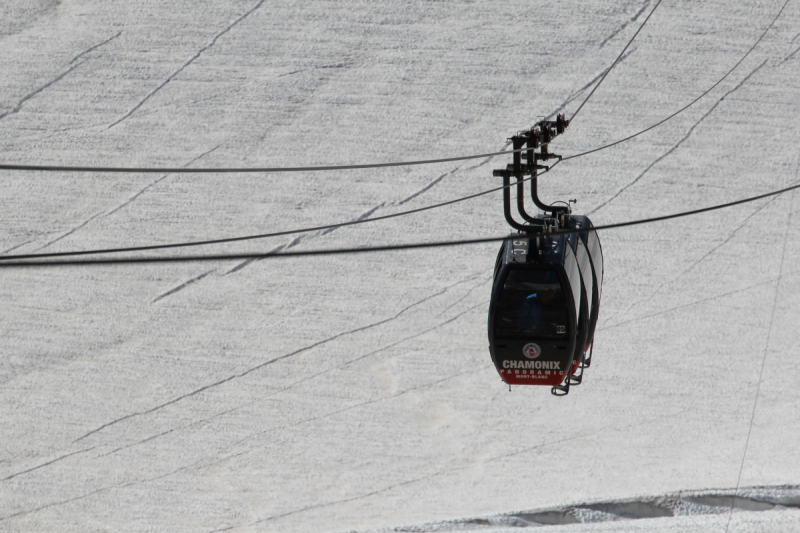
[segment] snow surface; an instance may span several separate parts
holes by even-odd
[[[723,491],[741,487],[796,487],[800,481],[800,368],[796,357],[800,311],[800,200],[789,194],[690,218],[603,232],[606,274],[593,363],[582,385],[560,400],[543,387],[516,387],[509,393],[492,366],[487,348],[486,315],[496,245],[296,259],[0,270],[0,531],[335,531],[404,528],[533,510],[656,498],[685,491]],[[511,134],[559,111],[573,112],[655,3],[638,1],[306,1],[4,0],[0,6],[0,161],[7,163],[134,166],[288,166],[413,160],[501,150]],[[380,215],[415,208],[495,187],[492,169],[506,166],[510,157],[366,171],[235,175],[0,172],[0,252],[19,253],[152,244],[253,234]],[[661,127],[615,148],[565,162],[540,181],[544,199],[578,198],[577,209],[601,225],[727,202],[788,186],[800,181],[800,3],[791,1],[773,29],[731,76],[696,105]],[[566,156],[624,137],[660,120],[701,94],[737,62],[762,33],[784,2],[665,1],[553,150]],[[413,216],[336,230],[207,248],[203,252],[295,250],[505,235],[500,194],[493,195]],[[725,531],[727,513],[549,526],[554,531]],[[734,510],[729,531],[800,531],[800,513],[792,506],[763,511]]]

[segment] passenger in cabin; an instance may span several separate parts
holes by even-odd
[[[540,329],[545,318],[544,310],[553,299],[556,291],[550,290],[538,290],[525,298],[520,306],[518,314],[517,327],[518,332],[523,333],[535,333]]]

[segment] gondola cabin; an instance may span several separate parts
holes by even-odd
[[[500,377],[510,385],[544,385],[553,387],[552,392],[558,395],[567,394],[570,384],[580,384],[582,376],[576,372],[584,366],[586,352],[592,344],[599,305],[600,286],[602,282],[602,257],[595,231],[578,234],[551,236],[547,234],[514,236],[503,242],[496,262],[489,314],[489,340],[491,356]],[[568,222],[572,229],[592,228],[587,217],[576,217]]]
[[[510,138],[513,148],[513,163],[503,168],[493,170],[493,175],[503,179],[503,213],[508,224],[520,233],[503,241],[496,263],[489,313],[488,333],[491,357],[502,380],[509,384],[548,385],[554,395],[567,395],[570,386],[582,383],[583,369],[590,365],[599,308],[603,271],[602,251],[595,230],[587,217],[572,215],[571,204],[577,200],[548,205],[538,197],[536,172],[553,168],[540,163],[563,157],[549,151],[548,145],[554,137],[562,133],[570,122],[562,113],[554,121],[542,120],[529,130],[519,132]],[[531,200],[543,213],[535,216],[525,210],[525,181],[530,184]],[[524,223],[518,222],[512,213],[511,189],[516,191],[516,208]],[[512,177],[517,183],[512,187]]]

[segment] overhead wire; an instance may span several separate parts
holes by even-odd
[[[696,103],[724,81],[750,54],[758,45],[773,26],[782,13],[789,1],[785,0],[780,10],[757,40],[737,63],[720,79],[709,88],[688,104],[674,113],[647,128],[627,137],[591,150],[564,157],[560,160],[568,160],[587,155],[603,150],[630,140],[651,130],[670,120]],[[626,223],[606,225],[595,229],[607,229],[661,221],[684,216],[688,216],[752,201],[769,196],[783,193],[800,187],[800,185],[796,185],[772,194],[763,195],[727,204],[682,213]],[[617,63],[638,34],[658,7],[661,0],[656,5],[612,65],[572,116],[571,122]],[[725,532],[728,532],[738,491],[750,436],[749,431],[737,481],[737,486],[730,507]],[[750,431],[752,430],[753,420],[761,383],[760,375],[753,412],[750,422]],[[763,375],[764,362],[762,361],[761,371]],[[766,347],[763,360],[766,360]]]
[[[183,167],[129,167],[95,166],[47,165],[13,164],[0,163],[0,170],[21,171],[115,173],[177,173],[181,174],[196,173],[277,173],[331,171],[367,169],[422,165],[460,161],[491,157],[525,151],[527,149],[517,149],[453,157],[395,162],[342,165],[330,165],[287,167],[213,167],[205,168]],[[582,108],[609,73],[619,61],[636,36],[652,14],[651,12],[615,61],[608,69],[603,76],[580,106],[573,116]],[[654,12],[662,0],[658,0]]]
[[[534,178],[527,177],[508,185],[498,187],[452,200],[418,208],[376,217],[339,223],[267,233],[235,237],[155,245],[110,248],[72,251],[26,254],[0,255],[0,261],[88,255],[134,252],[211,245],[260,239],[341,228],[400,217],[439,208],[472,199],[505,189],[517,186],[519,182],[526,182]],[[556,161],[546,170],[539,172],[539,175],[545,174],[560,162]]]
[[[780,292],[780,287],[786,253],[786,245],[788,238],[794,204],[794,195],[793,195],[788,217],[786,231],[784,237],[784,244],[781,258],[780,269],[775,291],[766,342],[764,348],[757,386],[752,409],[748,432],[745,442],[742,459],[739,468],[736,486],[728,515],[725,532],[728,533],[733,511],[739,491],[744,467],[754,424],[760,393],[760,389],[763,382],[764,372],[775,320],[778,299]]]
[[[597,231],[613,229],[651,223],[690,216],[704,213],[748,203],[773,196],[777,196],[800,188],[800,183],[779,190],[770,192],[736,201],[678,213],[620,223],[614,223],[594,227],[593,230]],[[580,233],[586,230],[559,230],[552,233],[556,235]]]
[[[255,259],[270,259],[294,257],[336,255],[378,252],[471,245],[507,240],[509,235],[502,236],[456,240],[408,243],[404,244],[374,246],[279,252],[204,255],[182,256],[161,256],[85,259],[60,259],[40,261],[0,261],[0,268],[106,265],[115,264],[148,263],[165,263]],[[586,228],[554,231],[545,235],[564,235],[582,233],[589,231],[601,231],[651,223],[690,216],[752,202],[761,199],[782,194],[800,188],[800,183],[785,188],[731,202],[673,214],[625,222],[602,225]]]
[[[128,252],[216,244],[332,229],[404,216],[457,203],[502,190],[507,187],[500,187],[438,204],[369,219],[264,234],[213,240],[99,250],[6,256],[0,257],[0,268],[139,263],[204,261],[240,259],[256,259],[375,252],[466,245],[502,241],[508,236],[383,246],[250,254],[224,254],[199,256],[114,258],[70,260],[19,261],[23,259]],[[465,156],[413,161],[367,164],[294,167],[228,168],[187,168],[95,167],[0,164],[0,170],[93,172],[114,173],[260,173],[327,171],[382,168],[452,162],[491,157],[524,151],[520,149]],[[625,142],[645,133],[667,122],[699,101],[726,79],[753,51],[779,18],[789,1],[787,0],[767,28],[739,61],[717,82],[687,105],[660,121],[634,134],[601,147],[564,157],[558,162],[585,156]],[[798,189],[800,183],[780,190],[728,203],[669,215],[594,227],[593,231],[599,231],[652,223],[699,214],[746,203]],[[659,0],[616,59],[573,114],[570,121],[574,120],[627,50],[663,1]],[[556,230],[550,235],[564,235],[584,232],[586,228],[579,230]],[[730,524],[733,502],[726,527],[726,532]]]
[[[22,259],[142,251],[218,244],[320,231],[373,222],[409,215],[458,203],[504,189],[500,187],[425,207],[367,219],[268,233],[227,238],[158,245],[37,254],[21,254],[10,256],[0,256],[0,260]],[[695,104],[725,80],[754,50],[773,26],[788,4],[789,0],[785,0],[780,10],[756,41],[731,69],[721,78],[705,91],[685,106],[658,122],[634,134],[609,144],[587,151],[560,158],[551,168],[560,162],[584,156],[614,146],[643,134],[665,123]],[[342,170],[360,168],[372,168],[424,164],[496,156],[526,151],[527,147],[515,150],[506,150],[470,156],[405,162],[357,165],[308,167],[274,167],[249,170],[253,172],[287,172],[315,170]],[[98,171],[102,169],[113,172],[132,172],[136,171],[169,173],[173,172],[190,173],[195,170],[206,173],[217,171],[224,172],[239,172],[245,169],[138,168],[92,167],[58,167],[11,165],[0,165],[0,169],[35,170],[71,170]],[[660,4],[660,0],[616,59],[573,115],[572,120],[588,101],[608,74],[614,67]],[[521,181],[527,181],[532,178],[527,178]]]
[[[343,227],[379,221],[413,214],[450,205],[502,190],[506,187],[498,187],[437,204],[377,217],[339,223],[275,232],[218,239],[154,245],[33,254],[20,254],[0,256],[1,261],[131,252],[210,245],[335,229]],[[101,172],[185,173],[240,172],[285,172],[359,169],[428,164],[479,158],[485,158],[525,151],[527,147],[516,150],[507,150],[459,157],[376,164],[292,167],[234,168],[173,168],[169,167],[153,168],[123,167],[85,167],[0,164],[0,169],[13,170],[47,170]],[[781,15],[789,0],[786,0],[781,9],[758,39],[741,59],[719,80],[707,90],[687,105],[659,122],[630,136],[610,144],[588,151],[562,158],[549,168],[562,161],[577,158],[615,145],[647,132],[671,119],[687,109],[706,95],[728,77],[746,58],[756,47]],[[598,82],[573,115],[573,119],[588,101],[620,59],[660,4],[659,0],[614,62]],[[520,181],[528,181],[533,178],[527,178]],[[517,186],[516,182],[508,187]]]
[[[667,117],[643,130],[637,132],[627,137],[591,150],[563,157],[564,161],[580,157],[606,149],[630,140],[651,130],[665,123],[684,111],[699,101],[726,79],[750,54],[758,45],[773,26],[788,4],[790,0],[786,0],[777,15],[773,18],[771,22],[758,39],[735,65],[721,78],[704,92],[685,106]]]
[[[521,152],[527,149],[519,149],[443,158],[395,162],[342,165],[333,165],[290,167],[214,167],[206,168],[184,167],[134,167],[39,165],[8,164],[0,163],[0,170],[31,171],[43,171],[113,173],[181,173],[185,174],[192,173],[277,173],[331,171],[384,168],[454,162],[491,157]]]
[[[328,165],[289,167],[128,167],[102,166],[40,165],[0,163],[0,170],[19,171],[109,173],[167,173],[171,174],[248,173],[284,173],[352,170],[398,167],[454,162],[512,154],[527,150],[524,148],[515,150],[506,150],[461,156],[441,158],[393,162],[342,165]],[[655,124],[630,136],[592,150],[564,157],[563,160],[573,159],[617,145],[653,129],[673,118],[698,101],[725,79],[752,51],[761,41],[785,8],[789,0],[786,0],[782,8],[767,29],[750,49],[731,70],[710,88],[686,106]],[[656,5],[643,22],[612,64],[573,114],[570,121],[574,120],[577,115],[621,59],[633,41],[662,2],[658,0]]]
[[[609,67],[595,86],[572,115],[569,122],[572,122],[605,79],[621,59],[627,50],[654,13],[661,3],[662,0],[658,0],[655,6],[651,11],[620,53],[610,67]]]
[[[425,207],[367,219],[275,232],[245,236],[159,245],[90,250],[77,252],[64,252],[40,254],[20,254],[12,256],[0,256],[0,260],[39,258],[73,255],[83,255],[140,251],[209,245],[258,239],[319,231],[379,221],[413,214],[454,204],[501,190],[506,187],[500,187]],[[785,0],[780,10],[757,40],[731,69],[721,78],[705,91],[685,106],[662,120],[632,135],[598,148],[561,158],[551,168],[560,162],[584,156],[614,146],[643,134],[665,123],[695,104],[725,80],[754,50],[773,26],[788,4],[789,0]],[[172,172],[189,173],[195,170],[208,173],[218,170],[228,172],[238,172],[244,169],[235,169],[139,168],[89,167],[60,167],[0,165],[0,169],[49,170],[56,169],[109,169],[121,172],[134,171],[167,173]],[[462,160],[462,158],[448,158],[444,159],[361,165],[317,167],[277,167],[261,169],[253,169],[250,171],[289,172],[304,170],[326,170],[385,167]],[[660,3],[659,1],[615,61],[595,86],[573,115],[573,119],[618,62]],[[507,150],[472,156],[465,156],[465,158],[491,157],[525,151],[527,147],[515,150]],[[521,181],[527,181],[532,178],[527,178]]]

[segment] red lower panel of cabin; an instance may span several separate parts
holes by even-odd
[[[503,381],[510,385],[535,385],[552,386],[561,384],[567,376],[569,372],[563,371],[533,370],[504,369],[498,371]]]

